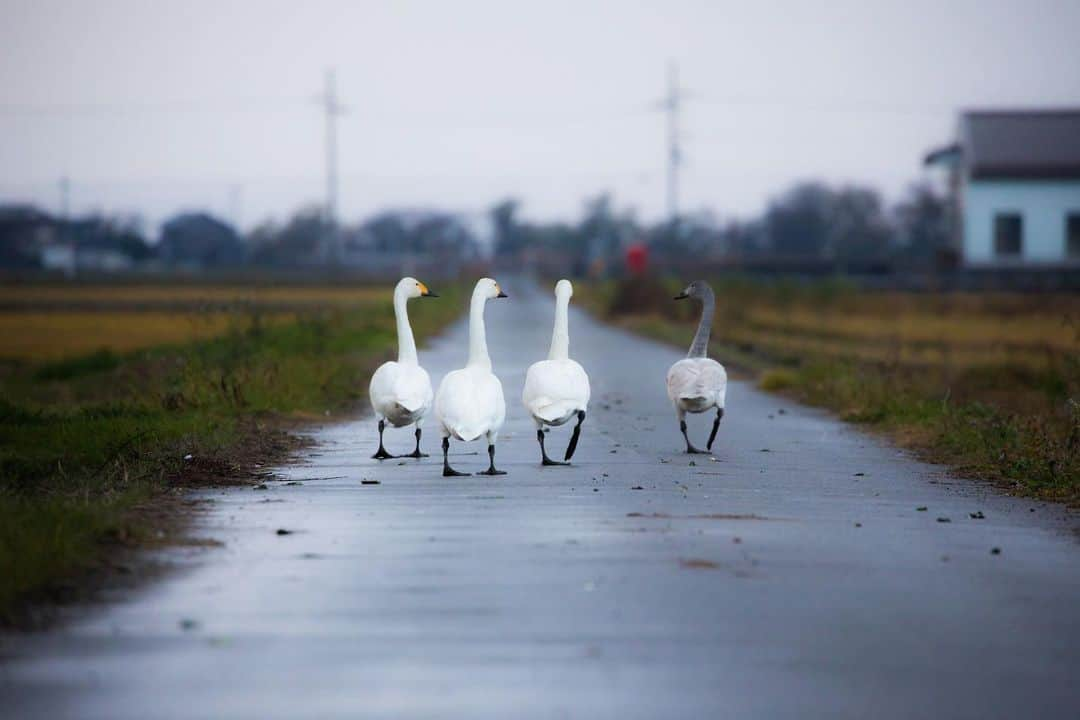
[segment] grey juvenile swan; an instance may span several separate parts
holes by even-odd
[[[702,313],[696,333],[686,358],[673,364],[667,374],[667,393],[675,409],[688,453],[703,453],[710,452],[724,413],[727,379],[726,371],[720,363],[707,357],[708,347],[715,307],[715,295],[710,285],[706,281],[698,280],[690,283],[682,293],[676,296],[676,300],[692,298],[702,301]],[[703,413],[715,407],[717,411],[705,451],[696,448],[687,437],[686,413]]]

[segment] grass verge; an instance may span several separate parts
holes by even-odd
[[[841,418],[884,433],[929,460],[949,465],[963,475],[991,480],[1013,493],[1076,504],[1080,502],[1080,299],[1074,296],[986,294],[925,294],[866,291],[841,281],[801,284],[728,278],[714,281],[718,301],[711,351],[716,358],[754,376],[761,388],[835,411]],[[637,279],[605,283],[581,293],[583,303],[596,313],[628,329],[680,346],[690,342],[698,308],[670,301],[683,284],[673,280]]]
[[[234,314],[227,332],[211,339],[120,354],[108,349],[77,357],[38,362],[11,360],[0,364],[0,560],[0,623],[24,623],[27,609],[67,593],[75,580],[100,568],[117,547],[136,546],[158,537],[168,523],[161,513],[185,486],[250,479],[244,464],[275,462],[294,447],[280,430],[283,424],[351,408],[365,395],[369,371],[395,354],[395,330],[389,299],[369,299],[355,305],[311,307],[297,311],[292,322],[265,321],[254,307]],[[458,290],[441,287],[442,300],[413,302],[411,320],[421,339],[459,314],[462,304]],[[94,333],[92,324],[80,331]]]

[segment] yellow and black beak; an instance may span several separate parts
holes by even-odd
[[[497,282],[494,287],[497,291],[496,298],[507,298],[508,296],[501,288]]]
[[[429,290],[427,286],[423,282],[418,282],[421,297],[428,297],[435,298],[439,297],[437,294]]]

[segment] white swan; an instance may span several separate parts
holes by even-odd
[[[495,469],[494,462],[495,444],[498,432],[505,419],[505,402],[501,383],[492,370],[487,348],[483,313],[487,299],[507,297],[493,279],[483,278],[476,283],[470,302],[469,335],[469,357],[466,367],[448,373],[441,382],[435,398],[435,414],[440,427],[444,460],[443,476],[469,475],[452,469],[448,463],[449,437],[468,442],[485,435],[488,442],[489,468],[481,474],[502,475],[506,473]]]
[[[543,465],[567,465],[575,451],[590,396],[590,388],[588,376],[580,364],[569,358],[568,306],[573,293],[572,284],[563,278],[556,284],[555,291],[556,300],[554,326],[548,359],[533,364],[528,369],[522,394],[522,401],[537,425],[537,438],[540,445]],[[552,460],[547,456],[544,444],[544,426],[559,426],[576,416],[577,422],[562,462]]]
[[[408,457],[426,457],[420,450],[421,426],[424,417],[431,406],[433,395],[429,374],[418,364],[417,350],[406,307],[407,299],[419,297],[438,297],[422,283],[411,277],[405,277],[396,285],[393,295],[393,305],[396,319],[399,350],[398,360],[386,362],[375,371],[369,384],[369,398],[375,414],[378,418],[379,449],[373,457],[380,460],[395,457],[387,452],[383,445],[383,434],[387,420],[393,427],[401,427],[415,423],[416,448]]]
[[[667,393],[674,406],[686,444],[688,453],[701,453],[710,451],[724,413],[727,379],[726,371],[720,363],[707,357],[708,347],[715,307],[715,295],[708,283],[700,280],[691,283],[675,300],[694,298],[701,300],[703,307],[697,331],[686,358],[674,363],[667,373]],[[706,451],[702,451],[692,445],[687,435],[686,413],[702,413],[714,407],[718,409],[709,438]]]

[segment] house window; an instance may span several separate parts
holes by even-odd
[[[1022,238],[1023,228],[1022,217],[1017,213],[997,213],[994,219],[994,242],[995,254],[1000,257],[1020,257],[1022,250]]]
[[[1080,212],[1069,212],[1066,217],[1066,256],[1071,259],[1080,259]]]

